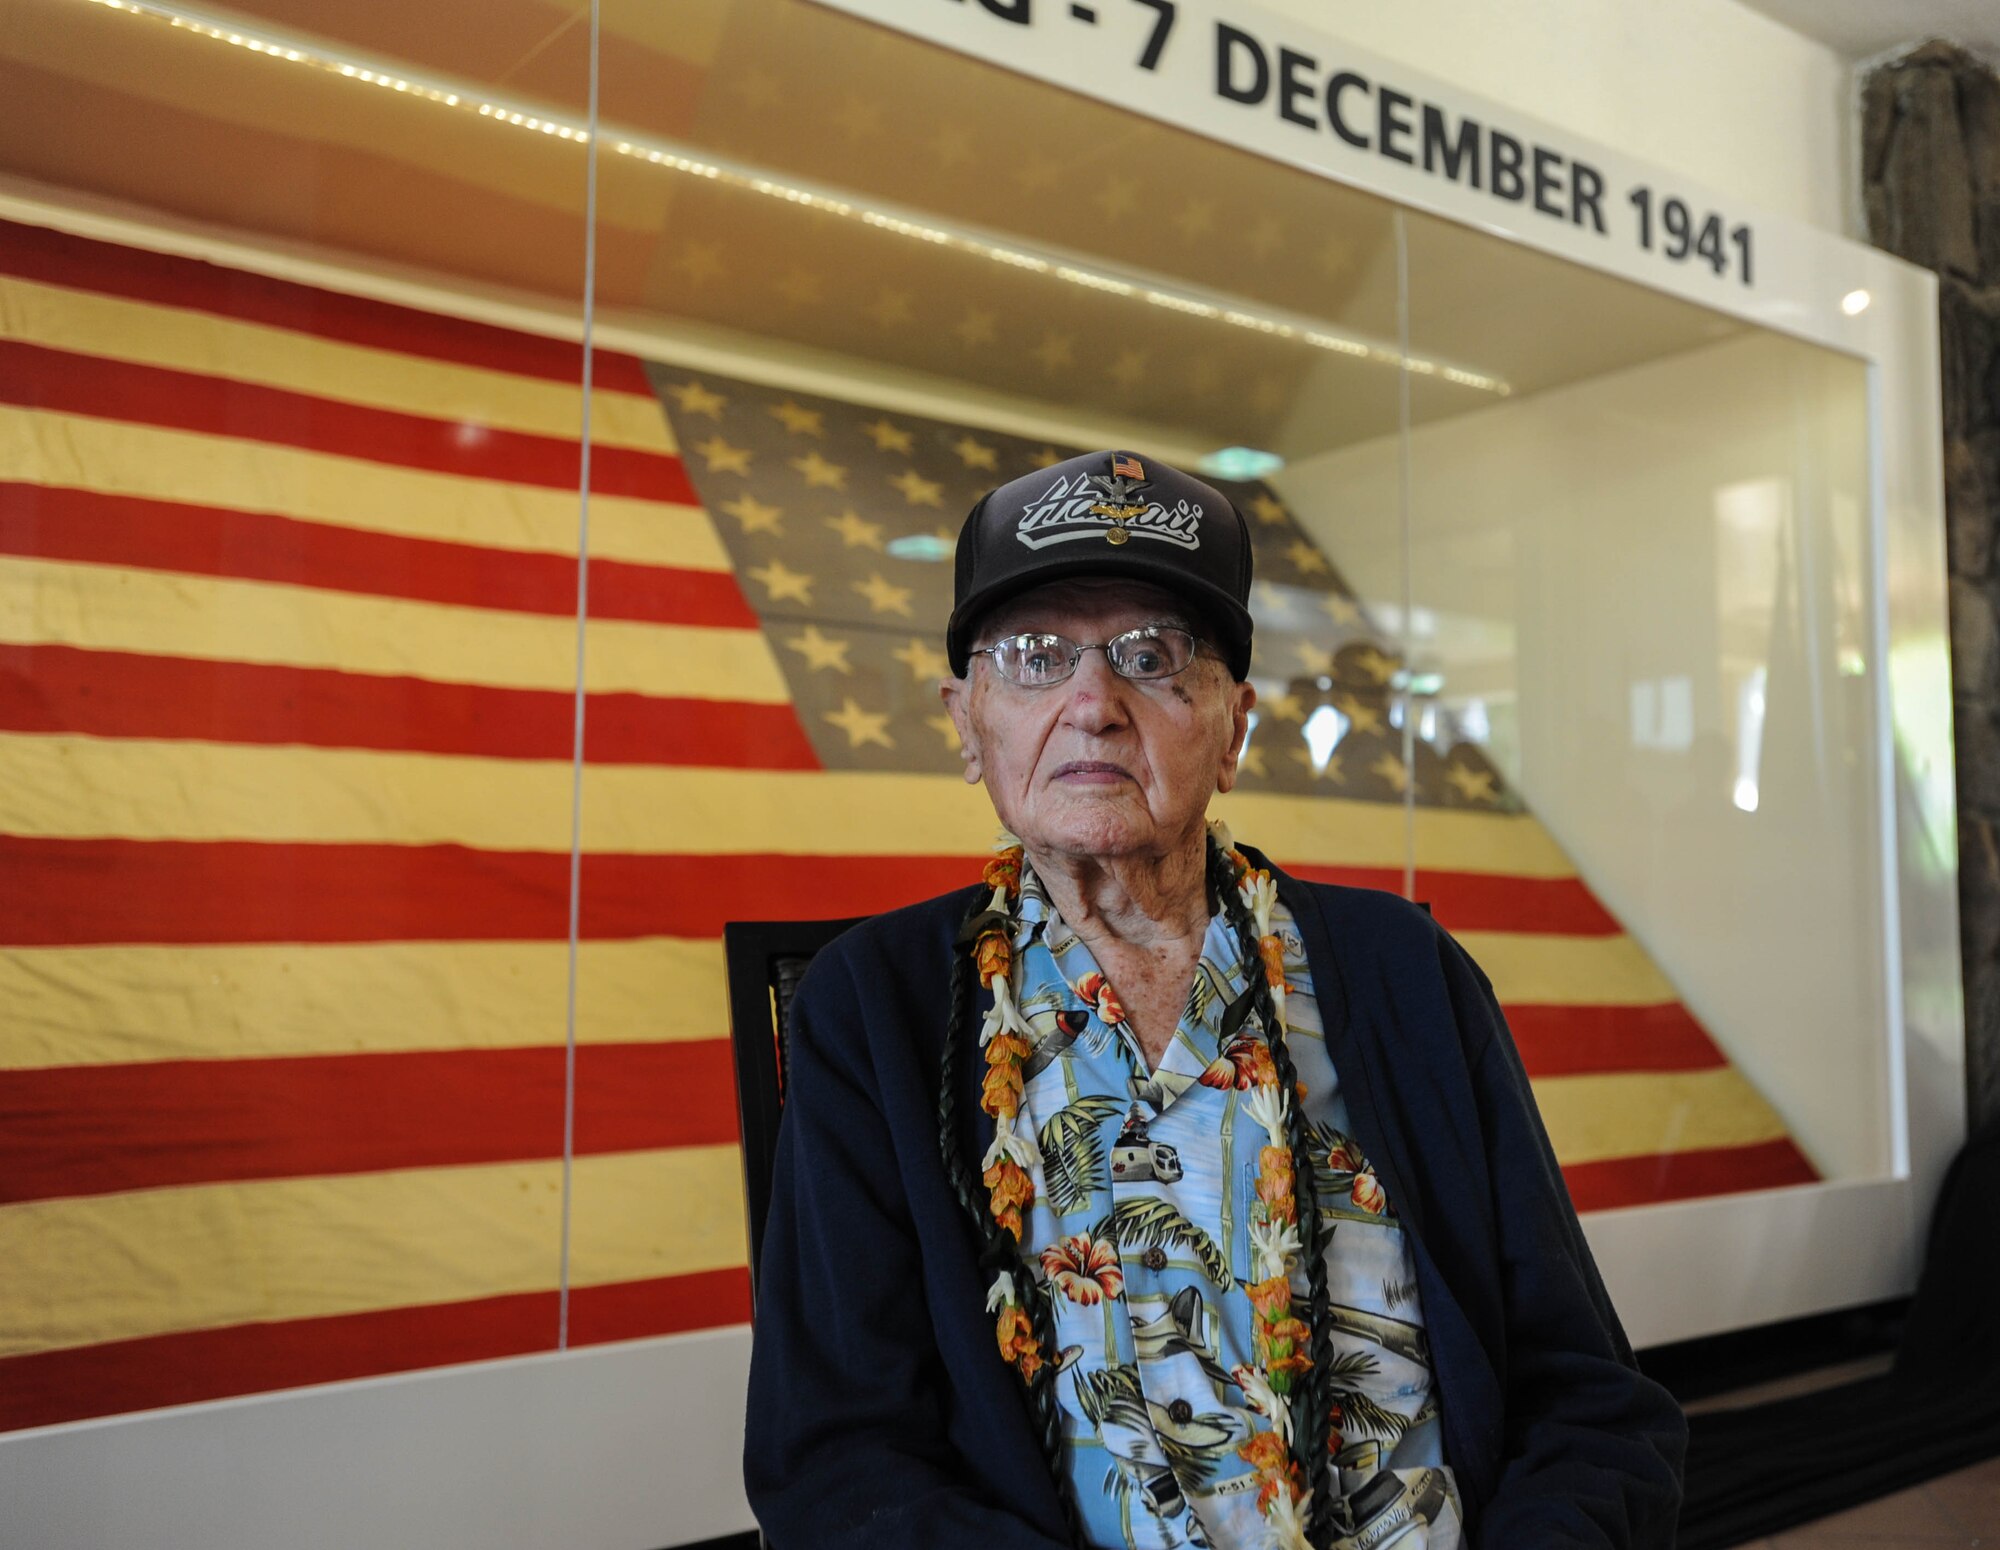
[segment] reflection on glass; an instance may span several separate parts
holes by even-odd
[[[561,1250],[570,698],[574,680],[584,184],[581,145],[460,110],[418,79],[428,72],[581,102],[589,64],[583,36],[556,26],[523,36],[521,9],[255,3],[222,21],[169,7],[18,0],[0,31],[0,426],[10,481],[0,499],[0,675],[8,684],[0,832],[35,838],[8,873],[10,895],[73,905],[11,923],[0,1000],[32,995],[37,1015],[6,1020],[4,1063],[34,1110],[70,1121],[43,1134],[33,1197],[0,1208],[0,1258],[19,1272],[1,1309],[0,1428],[552,1348]]]
[[[1650,297],[1625,310],[1594,281],[1530,287],[1507,311],[1460,303],[1457,285],[1484,239],[1413,221],[1412,351],[1461,351],[1504,327],[1535,362],[1505,368],[1518,389],[1506,403],[1419,423],[1411,438],[1412,631],[1440,675],[1439,723],[1486,748],[1518,817],[1505,870],[1537,877],[1466,897],[1450,826],[1419,817],[1417,890],[1453,928],[1493,934],[1489,963],[1579,1204],[1588,1208],[1882,1172],[1891,1164],[1872,719],[1863,648],[1868,637],[1864,377],[1858,364]],[[1577,300],[1606,308],[1590,335],[1558,322]]]

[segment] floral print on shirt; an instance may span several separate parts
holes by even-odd
[[[1257,1413],[1251,1306],[1243,1289],[1262,1132],[1245,1109],[1261,1029],[1252,1017],[1226,1042],[1218,1037],[1224,1010],[1244,988],[1236,941],[1224,915],[1212,917],[1180,1023],[1157,1069],[1150,1070],[1114,991],[1082,940],[1066,927],[1031,872],[1023,872],[1013,980],[1014,995],[1035,1036],[1025,1067],[1024,1128],[1032,1124],[1043,1156],[1023,1249],[1047,1279],[1055,1309],[1057,1390],[1066,1425],[1065,1481],[1090,1546],[1255,1550],[1266,1542],[1254,1468],[1237,1451],[1270,1424]],[[1289,1041],[1317,1154],[1320,1211],[1335,1223],[1327,1258],[1338,1404],[1334,1416],[1340,1550],[1456,1550],[1461,1543],[1458,1493],[1443,1456],[1436,1398],[1410,1248],[1381,1182],[1352,1138],[1299,937],[1281,901],[1271,927],[1284,946]]]

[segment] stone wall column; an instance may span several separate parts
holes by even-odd
[[[1961,939],[1967,1025],[1968,1099],[1972,1123],[2000,1118],[2000,557],[1995,551],[2000,519],[2000,77],[1975,57],[1947,43],[1931,42],[1869,74],[1863,97],[1863,184],[1870,239],[1878,246],[1938,274],[1953,696],[1959,833]]]

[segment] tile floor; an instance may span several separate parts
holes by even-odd
[[[1744,1546],[1742,1550],[1957,1550],[1961,1547],[2000,1547],[2000,1459],[1994,1459],[1879,1500]]]

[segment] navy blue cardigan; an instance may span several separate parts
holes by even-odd
[[[760,1271],[746,1429],[745,1476],[749,1501],[775,1550],[1054,1550],[1066,1543],[1062,1512],[1019,1379],[998,1356],[973,1234],[940,1165],[936,1085],[955,934],[974,897],[970,890],[872,918],[818,954],[794,1001],[790,1080]],[[1488,979],[1462,948],[1420,908],[1388,892],[1298,882],[1276,874],[1301,934],[1355,1134],[1410,1233],[1441,1406],[1446,1456],[1459,1484],[1474,1546],[1489,1550],[1558,1550],[1562,1547],[1672,1547],[1687,1428],[1674,1399],[1640,1373],[1590,1256]],[[987,1130],[977,1106],[980,1061],[961,1062],[967,1143]]]

